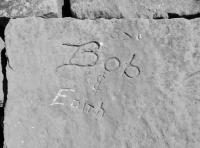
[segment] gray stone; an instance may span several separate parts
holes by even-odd
[[[70,18],[60,19],[45,19],[33,17],[22,19],[15,19],[10,21],[6,28],[5,34],[6,38],[6,48],[10,66],[7,70],[8,86],[8,98],[5,111],[4,131],[5,143],[8,148],[26,147],[31,148],[59,147],[82,148],[139,148],[143,147],[158,148],[181,148],[185,147],[196,148],[200,145],[199,140],[199,115],[200,100],[199,96],[200,78],[199,72],[200,66],[200,37],[200,18],[190,21],[182,19],[166,20],[153,20],[139,19],[123,20],[117,19],[107,20],[103,19],[95,20],[78,20]]]
[[[0,5],[0,17],[5,17],[14,18],[18,17],[37,16],[42,16],[45,14],[51,14],[52,17],[62,17],[62,10],[63,0],[36,0],[32,1],[28,0],[1,0]]]
[[[195,14],[200,12],[200,2],[197,0],[170,0],[172,1],[166,0],[113,0],[70,0],[71,4],[71,9],[74,15],[78,18],[83,19],[88,18],[92,19],[99,18],[109,18],[107,19],[114,18],[154,18],[161,17],[166,18],[168,17],[168,13],[172,13],[180,15],[180,16],[185,15],[190,15]]]
[[[2,50],[5,46],[5,44],[1,37],[0,38],[0,50]]]

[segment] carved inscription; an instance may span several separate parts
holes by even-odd
[[[107,72],[112,72],[118,70],[121,65],[120,60],[116,57],[112,57],[108,59],[107,59],[105,63],[104,62],[104,67]],[[103,74],[98,76],[97,78],[97,82],[95,83],[93,88],[95,91],[96,93],[99,89],[99,87],[102,82],[105,78],[105,76],[106,72]]]
[[[102,102],[100,107],[97,113],[97,117],[102,118],[104,116],[105,110],[103,108],[103,102]]]
[[[100,45],[99,43],[95,41],[93,41],[79,45],[68,44],[64,44],[62,45],[78,48],[75,52],[70,59],[68,64],[64,64],[66,65],[70,65],[85,66],[94,66],[97,62],[99,58],[98,52],[99,52]]]
[[[75,99],[75,101],[74,99],[70,106],[73,107],[78,107],[80,105],[80,101]]]
[[[102,118],[103,117],[105,112],[103,108],[100,108],[97,113],[97,117],[100,118]]]
[[[111,35],[112,38],[115,39],[126,40],[128,40],[133,37],[126,32],[119,28],[115,28],[112,34]]]
[[[104,65],[105,69],[109,72],[117,70],[120,66],[120,60],[117,58],[115,57],[111,57],[113,58],[110,58],[106,61]]]
[[[61,89],[56,96],[53,101],[50,105],[54,105],[57,104],[62,105],[66,105],[62,102],[64,102],[63,99],[63,98],[66,99],[66,95],[64,95],[61,93],[65,91],[67,92],[71,91],[69,92],[74,92],[74,90],[69,88],[65,88],[67,89]]]
[[[140,70],[138,66],[134,65],[134,59],[136,55],[134,54],[131,59],[124,71],[124,73],[127,77],[131,78],[135,78],[140,74]]]
[[[99,89],[100,85],[105,78],[105,74],[107,73],[102,74],[104,75],[100,75],[97,77],[97,81],[94,85],[94,88],[92,88],[96,91],[95,92],[99,91]]]
[[[136,37],[136,40],[141,40],[142,36],[142,34],[138,34]]]
[[[70,60],[70,64],[72,65],[85,66],[94,66],[98,60],[98,55],[91,52],[84,52],[78,51],[80,52],[77,52],[75,56]]]
[[[125,70],[124,72],[127,77],[132,78],[136,78],[139,74],[139,68],[136,66],[128,66]]]
[[[100,119],[104,116],[105,112],[105,110],[103,108],[103,102],[102,102],[100,107],[98,109],[96,113],[94,114],[96,114],[95,117],[99,119]],[[83,112],[88,113],[93,111],[94,113],[95,108],[96,107],[90,104],[86,103],[85,103],[83,108]]]
[[[89,104],[85,103],[83,108],[83,112],[84,111],[87,113],[92,109],[95,107]]]
[[[67,105],[64,102],[65,99],[68,99],[66,94],[64,94],[64,92],[67,93],[74,92],[76,91],[70,88],[66,88],[64,89],[59,90],[58,94],[57,94],[53,100],[53,102],[49,105],[56,105],[54,104],[61,105]],[[82,109],[84,113],[88,113],[92,111],[94,111],[95,107],[96,106],[94,106],[90,104],[85,102],[83,107]],[[103,102],[102,102],[100,107],[96,107],[99,109],[98,110],[95,114],[97,115],[94,115],[98,118],[102,118],[104,116],[105,110],[103,108]],[[70,106],[72,108],[78,108],[80,104],[80,100],[75,99],[73,100],[72,101],[72,102]]]

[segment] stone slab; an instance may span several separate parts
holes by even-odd
[[[199,25],[200,19],[190,21],[182,19],[166,20],[153,20],[141,19],[123,20],[117,19],[107,20],[103,19],[95,20],[77,20],[72,18],[58,19],[46,19],[31,17],[33,18],[17,19],[11,20],[5,30],[6,48],[10,66],[7,67],[8,89],[8,98],[5,111],[4,131],[5,143],[8,148],[37,148],[52,148],[56,147],[85,148],[139,148],[143,147],[156,148],[181,148],[185,147],[196,148],[200,145],[199,139],[200,117],[199,110],[200,106],[199,97],[200,77],[199,72],[200,66],[200,41],[199,37],[200,31]]]
[[[106,19],[115,18],[156,18],[160,17],[162,18],[166,18],[168,17],[168,13],[172,13],[180,15],[180,16],[185,15],[190,15],[195,14],[200,12],[200,2],[197,0],[143,0],[70,0],[71,4],[71,9],[74,15],[78,18],[83,19],[87,18],[91,19],[100,18],[108,18]]]
[[[62,10],[63,0],[1,0],[0,3],[0,17],[5,17],[14,18],[18,17],[37,16],[42,16],[45,14],[50,14],[54,17],[62,17]]]
[[[3,76],[2,71],[2,67],[0,64],[0,107],[2,107],[2,103],[4,102],[4,98],[3,87]],[[5,44],[1,37],[0,38],[0,51],[2,51],[4,49],[5,45]],[[0,60],[1,62],[1,58],[0,56]]]

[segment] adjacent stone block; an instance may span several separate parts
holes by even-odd
[[[78,18],[83,19],[88,18],[92,19],[99,18],[109,18],[107,19],[114,18],[154,18],[161,17],[166,18],[168,17],[168,13],[173,13],[177,14],[181,16],[184,15],[188,15],[195,14],[200,12],[200,2],[197,0],[170,0],[172,1],[166,0],[70,0],[71,4],[71,9],[74,15]]]
[[[0,50],[2,50],[5,46],[4,42],[0,36]]]
[[[199,94],[200,82],[200,39],[199,18],[191,21],[182,19],[164,20],[129,19],[125,20],[116,19],[108,20],[103,19],[95,20],[78,20],[70,18],[62,19],[45,19],[32,17],[28,18],[11,20],[6,28],[6,48],[10,67],[7,67],[8,89],[8,98],[5,113],[5,143],[8,148],[46,148],[62,147],[79,148],[139,148],[143,147],[156,148],[181,148],[185,147],[196,148],[200,145],[199,140],[200,116],[199,112],[200,102]]]
[[[14,18],[18,17],[37,16],[42,16],[45,14],[50,14],[54,17],[62,17],[62,10],[63,0],[33,0],[35,1],[27,0],[1,0],[0,5],[0,17],[5,17]]]

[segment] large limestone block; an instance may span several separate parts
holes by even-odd
[[[199,27],[200,19],[190,21],[182,19],[156,21],[143,19],[121,20],[117,19],[107,20],[102,19],[96,20],[78,20],[70,18],[62,19],[46,19],[32,17],[28,18],[11,20],[6,28],[6,48],[10,67],[7,67],[8,89],[8,98],[5,113],[5,142],[8,148],[77,148],[174,148],[197,148],[200,144],[199,140],[200,116],[199,112],[200,104],[199,92],[200,84],[199,66],[200,48]]]
[[[3,87],[3,76],[2,69],[2,65],[0,65],[0,106],[1,108],[4,101]],[[0,36],[0,51],[2,51],[3,50],[5,46],[4,42]],[[0,56],[0,60],[1,62],[1,58]]]
[[[45,14],[50,14],[55,17],[62,17],[62,10],[63,0],[1,0],[0,5],[0,17],[5,17],[14,18],[18,17],[37,16],[42,16]]]
[[[184,15],[188,15],[195,14],[200,12],[200,2],[197,0],[143,0],[70,0],[71,4],[71,9],[74,15],[78,18],[84,19],[85,18],[95,19],[96,18],[153,18],[162,17],[166,18],[168,17],[168,13],[172,13],[177,14],[181,16]]]

